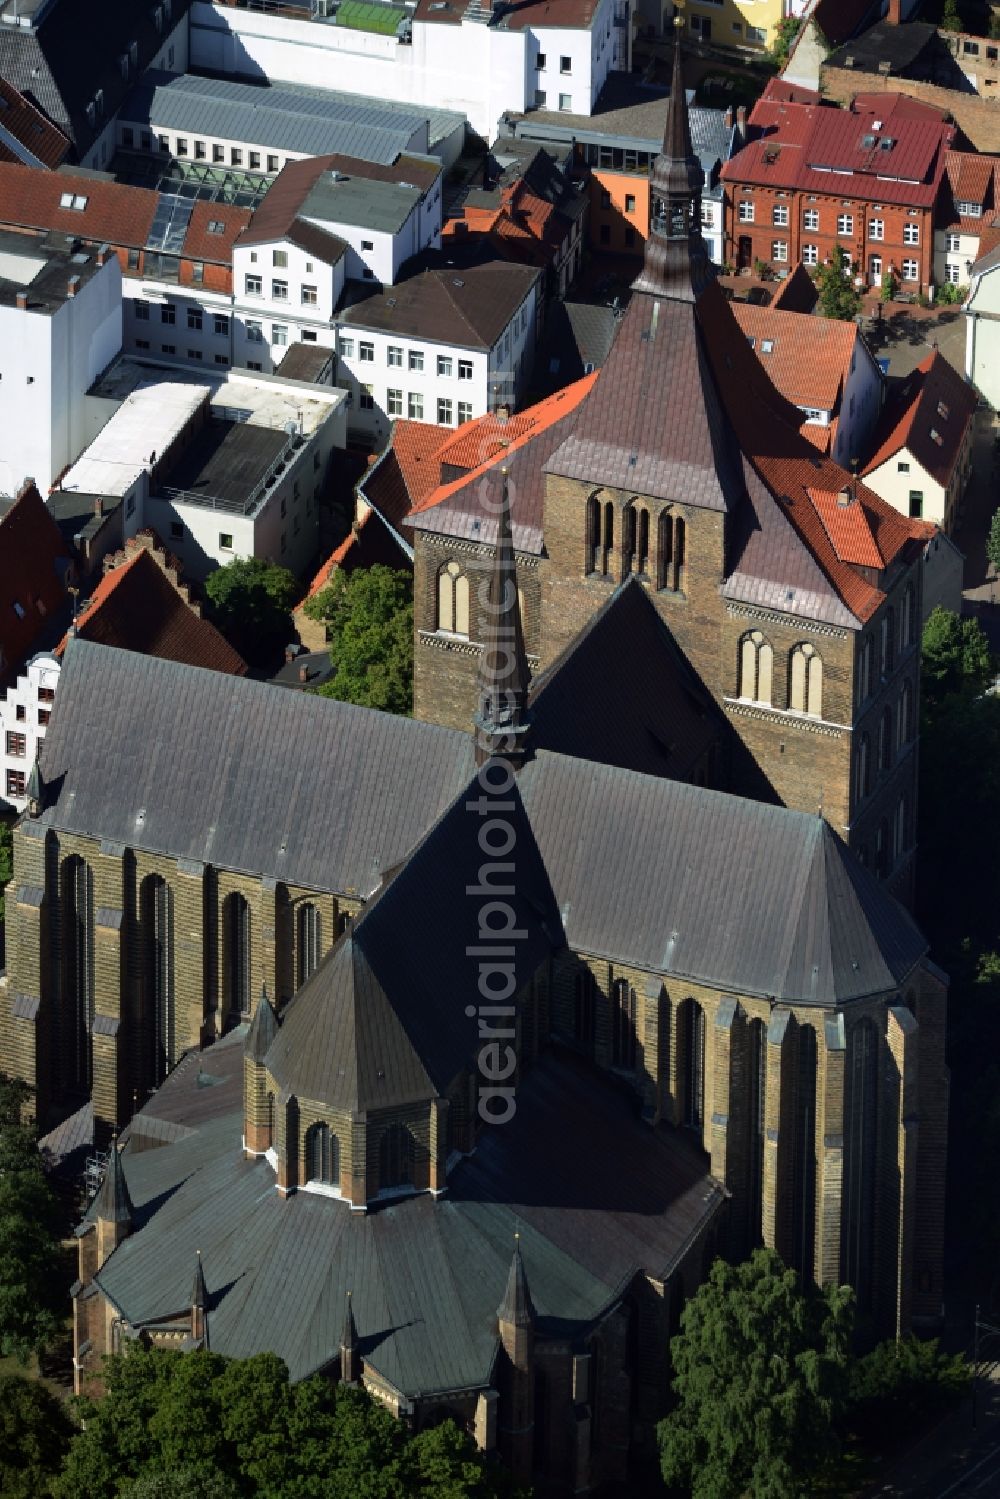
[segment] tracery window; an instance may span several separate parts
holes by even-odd
[[[468,578],[455,561],[449,561],[441,571],[438,578],[438,631],[469,637],[469,585]]]
[[[791,710],[818,718],[822,717],[823,666],[821,657],[810,643],[803,643],[796,646],[791,653],[790,670],[789,705]]]
[[[151,1028],[152,1052],[152,1080],[155,1086],[162,1082],[176,1060],[175,1032],[174,933],[173,892],[162,877],[153,874],[143,881],[140,893],[140,911],[146,1022]]]
[[[306,1146],[307,1176],[309,1180],[336,1187],[340,1186],[340,1157],[338,1137],[331,1132],[327,1124],[318,1122],[307,1131]]]

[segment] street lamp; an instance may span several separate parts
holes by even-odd
[[[1000,1348],[1000,1328],[981,1320],[979,1303],[975,1309],[972,1384],[972,1425],[974,1430],[977,1425],[977,1396],[980,1365],[980,1352],[983,1343],[989,1344],[991,1340],[996,1339]]]

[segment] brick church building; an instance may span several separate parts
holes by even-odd
[[[448,1413],[541,1489],[578,1493],[627,1475],[631,1455],[650,1450],[667,1395],[669,1333],[714,1254],[772,1244],[808,1280],[854,1284],[863,1326],[885,1337],[940,1319],[948,1076],[943,1053],[947,985],[903,903],[912,879],[921,533],[799,438],[798,415],[773,392],[710,278],[697,223],[701,171],[691,150],[678,59],[645,264],[607,365],[500,444],[485,430],[482,461],[452,467],[415,519],[417,718],[407,720],[75,640],[15,841],[6,977],[0,984],[0,1065],[32,1082],[45,1116],[91,1102],[98,1135],[123,1134],[82,1229],[74,1298],[77,1385],[99,1376],[100,1354],[131,1339],[238,1354],[273,1348],[293,1372],[358,1380],[416,1430]]]

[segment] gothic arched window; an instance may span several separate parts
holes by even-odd
[[[326,1123],[317,1123],[309,1129],[306,1136],[307,1179],[331,1186],[340,1187],[340,1157],[338,1137],[332,1133]]]
[[[754,1248],[762,1242],[763,1160],[766,1129],[766,1025],[762,1020],[756,1018],[747,1025],[746,1046],[746,1073],[748,1088],[746,1116],[747,1124],[747,1157],[748,1179],[747,1206],[747,1248]]]
[[[657,585],[661,590],[671,587],[673,555],[673,516],[667,511],[660,513],[657,529]]]
[[[92,1085],[92,1030],[95,1011],[94,890],[92,869],[79,856],[71,856],[62,865],[62,927],[64,994],[63,1016],[68,1032],[72,1039],[68,1054],[71,1087],[88,1092]]]
[[[675,592],[683,592],[684,571],[686,556],[686,527],[684,519],[678,516],[675,520],[674,531],[673,562],[673,574],[672,587]]]
[[[892,763],[892,712],[890,707],[886,706],[883,712],[879,723],[877,745],[878,770],[888,770]]]
[[[873,643],[871,635],[864,638],[860,646],[858,656],[857,681],[857,702],[859,706],[867,700],[872,690],[873,652]]]
[[[637,549],[637,514],[634,506],[629,505],[624,512],[623,519],[623,576],[627,577],[634,569]]]
[[[754,630],[743,636],[740,645],[739,678],[739,689],[738,694],[739,698],[771,705],[772,699],[773,650],[760,631]]]
[[[791,654],[790,667],[789,708],[793,711],[816,717],[822,717],[822,702],[823,668],[822,659],[810,643],[796,645]]]
[[[687,998],[680,1004],[678,1018],[678,1066],[681,1095],[681,1115],[684,1125],[700,1131],[704,1124],[705,1052],[705,1016],[702,1007],[692,998]]]
[[[591,572],[596,572],[600,570],[601,533],[601,508],[600,503],[596,495],[591,495],[587,502],[587,558],[586,571]]]
[[[863,733],[859,740],[856,759],[855,799],[858,803],[871,792],[871,744],[868,733]]]
[[[898,863],[902,856],[906,846],[906,802],[905,797],[900,797],[897,803],[893,814],[892,835],[892,868]]]
[[[406,1126],[397,1123],[390,1126],[382,1136],[379,1146],[379,1184],[381,1189],[413,1184],[414,1175],[415,1143],[412,1133]]]
[[[450,561],[440,572],[438,578],[438,630],[446,633],[469,637],[469,580],[456,562]]]
[[[322,923],[321,914],[317,906],[309,901],[300,906],[297,913],[296,929],[296,968],[298,985],[303,984],[312,974],[318,966],[322,953]]]
[[[593,976],[588,969],[578,969],[574,976],[574,1038],[589,1055],[593,1053],[595,1020],[595,984]]]
[[[792,1264],[806,1280],[812,1280],[814,1273],[816,1198],[816,1148],[815,1131],[817,1054],[816,1033],[812,1026],[804,1025],[798,1030],[795,1082],[794,1107],[792,1206]]]
[[[910,681],[906,680],[903,684],[900,697],[897,722],[897,746],[900,750],[913,739],[913,688]]]
[[[647,575],[649,567],[649,512],[644,509],[638,509],[637,570],[641,576]]]
[[[614,505],[609,501],[604,504],[604,525],[603,544],[600,570],[606,576],[611,573],[614,542]]]
[[[893,670],[895,637],[894,611],[891,605],[883,616],[880,627],[880,672],[883,677],[887,676]]]
[[[611,998],[612,1010],[612,1066],[634,1071],[636,1061],[636,1029],[637,1009],[635,989],[624,979],[614,981]]]
[[[915,636],[915,594],[913,584],[908,584],[904,592],[900,613],[900,644],[901,652],[906,650],[913,643]]]
[[[879,878],[884,878],[888,872],[889,846],[889,829],[887,820],[883,818],[877,826],[875,840],[875,871]]]
[[[235,891],[226,898],[223,908],[223,936],[224,990],[228,1019],[234,1023],[251,1012],[251,913],[246,899]]]
[[[150,1027],[152,1047],[152,1079],[154,1086],[161,1083],[176,1061],[175,1026],[174,927],[173,892],[162,877],[153,874],[143,881],[140,892],[141,943],[146,1025]]]

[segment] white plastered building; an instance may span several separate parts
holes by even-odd
[[[22,673],[0,698],[0,807],[6,804],[21,813],[27,805],[26,785],[48,724],[60,672],[60,663],[49,653],[40,653],[30,660]]]

